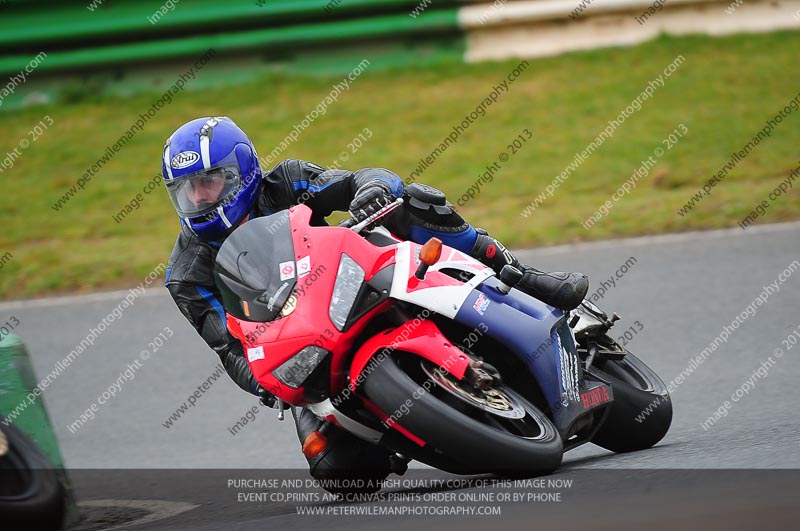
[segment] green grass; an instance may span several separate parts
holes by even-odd
[[[663,38],[637,47],[600,50],[530,61],[530,67],[502,98],[426,171],[420,180],[443,189],[454,203],[478,178],[480,172],[527,126],[535,135],[460,212],[475,225],[484,227],[512,246],[542,245],[625,236],[734,226],[799,163],[800,112],[793,113],[685,218],[675,211],[800,90],[799,32],[712,38],[703,37]],[[106,98],[2,113],[1,153],[13,150],[30,129],[48,114],[54,123],[2,176],[3,233],[0,237],[0,254],[13,253],[0,269],[0,297],[9,298],[116,287],[139,283],[158,263],[166,261],[180,226],[163,188],[146,197],[141,207],[118,225],[112,218],[159,170],[163,140],[181,123],[202,115],[229,115],[248,131],[263,157],[319,102],[342,76],[293,75],[267,78],[256,84],[180,93],[59,213],[50,207],[155,100],[152,94],[120,99]],[[367,71],[283,155],[329,165],[366,126],[374,132],[372,139],[346,162],[345,168],[377,166],[393,169],[404,178],[519,61],[474,64],[444,64],[412,70]],[[528,219],[519,214],[526,205],[678,54],[687,59],[677,72]],[[588,231],[581,226],[680,122],[688,127],[688,135],[662,157],[650,175]],[[774,202],[760,222],[786,221],[800,217],[795,190]]]

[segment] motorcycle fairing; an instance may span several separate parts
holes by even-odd
[[[329,306],[343,250],[365,268],[365,283],[381,277],[383,269],[390,269],[394,259],[394,248],[377,248],[348,229],[336,227],[319,227],[309,226],[311,210],[304,205],[274,215],[276,220],[270,220],[273,216],[252,220],[235,231],[234,235],[266,231],[270,237],[283,236],[294,252],[288,257],[282,257],[281,261],[292,260],[295,287],[291,296],[294,308],[288,317],[278,317],[268,322],[255,322],[239,318],[228,311],[227,318],[228,331],[242,342],[245,352],[259,352],[248,357],[248,363],[257,381],[268,389],[277,387],[292,396],[294,403],[303,404],[306,399],[301,399],[304,389],[284,389],[271,372],[306,347],[313,345],[331,352],[330,391],[335,393],[344,387],[347,365],[353,342],[370,320],[368,315],[380,312],[388,303],[384,300],[376,305],[359,309],[360,319],[342,332],[330,321]],[[276,255],[263,255],[261,269],[270,268],[279,273]],[[236,256],[246,253],[258,254],[257,244],[248,239],[246,245],[239,246]],[[233,248],[238,241],[230,236],[223,247]],[[226,307],[238,304],[237,300],[226,301]],[[314,278],[313,283],[307,283],[306,278]],[[300,264],[305,262],[306,266],[301,270]]]
[[[469,364],[470,360],[463,352],[450,342],[432,321],[425,319],[414,319],[399,327],[387,330],[370,338],[357,351],[351,364],[350,379],[350,386],[354,391],[358,384],[368,375],[370,360],[387,355],[392,351],[399,351],[410,352],[430,361],[437,366],[446,370],[455,377],[459,379],[463,378]]]
[[[480,283],[495,274],[490,268],[455,249],[444,246],[442,250],[442,258],[427,270],[424,280],[417,279],[414,274],[419,263],[418,257],[421,246],[412,242],[402,242],[397,245],[395,270],[390,295],[393,298],[406,301],[435,312],[446,317],[454,318],[463,303]],[[441,272],[445,269],[455,269],[465,271],[474,276],[466,283]]]
[[[561,312],[515,290],[504,296],[495,289],[499,283],[491,269],[463,253],[445,246],[440,260],[429,268],[423,280],[414,276],[418,264],[420,245],[406,241],[390,247],[377,247],[345,228],[309,226],[310,209],[302,206],[291,209],[283,222],[292,221],[291,235],[297,279],[297,304],[289,318],[279,318],[269,323],[257,323],[228,316],[229,330],[241,340],[246,350],[263,346],[266,356],[247,359],[257,379],[265,383],[277,382],[271,371],[310,343],[332,351],[331,392],[335,393],[346,386],[344,375],[349,374],[351,388],[357,385],[371,359],[387,348],[410,352],[445,368],[456,378],[463,379],[470,359],[448,341],[432,321],[415,320],[371,338],[358,349],[351,365],[347,363],[353,342],[369,320],[369,315],[363,315],[354,326],[341,332],[334,327],[328,315],[328,307],[342,250],[365,269],[365,283],[380,273],[386,277],[378,283],[385,286],[394,263],[389,296],[427,309],[473,328],[482,323],[489,327],[489,334],[503,344],[527,365],[538,382],[550,406],[555,423],[566,443],[573,424],[597,405],[584,409],[580,395],[599,386],[588,387],[582,374],[572,335]],[[314,283],[313,289],[300,290],[300,263],[322,246],[327,251],[316,255],[315,260],[327,268]],[[587,396],[586,403],[591,405],[607,395],[599,392]],[[466,273],[467,283],[452,276],[453,270]],[[380,312],[380,307],[391,302],[386,300],[366,313]],[[535,356],[538,346],[549,341],[548,345]],[[274,255],[264,259],[274,260]]]
[[[579,419],[598,407],[606,407],[608,403],[585,406],[581,396],[597,387],[595,382],[587,383],[581,369],[581,362],[564,313],[513,288],[506,296],[496,289],[500,283],[491,269],[469,256],[444,245],[441,259],[429,268],[423,281],[414,277],[420,246],[412,242],[404,242],[397,245],[394,276],[390,296],[436,312],[472,329],[479,328],[482,323],[489,327],[488,335],[495,338],[523,361],[539,384],[551,410],[554,423],[565,441],[572,435]],[[465,283],[444,273],[445,269],[461,270],[473,276]],[[613,397],[610,386],[606,386],[609,397]]]
[[[598,407],[605,407],[613,398],[610,386],[597,382],[587,382],[584,377],[579,356],[564,313],[515,289],[505,295],[496,290],[500,282],[494,277],[488,279],[469,295],[454,318],[459,323],[470,328],[488,328],[487,334],[502,344],[524,362],[538,383],[552,412],[554,423],[565,441],[572,435],[572,429],[578,419]],[[585,407],[582,395],[600,386],[606,386],[609,401]]]

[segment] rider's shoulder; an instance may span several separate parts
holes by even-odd
[[[317,175],[327,170],[323,167],[311,162],[300,159],[285,159],[277,164],[264,175],[266,179],[272,178],[287,177],[293,179],[299,179],[306,178],[310,175]]]
[[[170,270],[169,283],[178,283],[182,282],[205,285],[213,285],[213,264],[216,252],[213,246],[201,240],[184,226],[177,238],[169,259],[168,266]]]

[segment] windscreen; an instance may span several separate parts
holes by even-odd
[[[273,215],[248,221],[234,231],[226,240],[219,250],[214,269],[214,277],[222,296],[224,306],[227,312],[240,319],[257,322],[264,322],[276,319],[293,290],[296,282],[296,268],[288,210]]]

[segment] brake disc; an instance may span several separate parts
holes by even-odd
[[[428,379],[452,395],[471,406],[476,407],[492,414],[506,418],[519,419],[525,417],[526,413],[523,407],[515,400],[506,394],[502,388],[493,385],[485,389],[475,389],[470,386],[466,386],[445,371],[438,368],[431,370],[428,363],[422,362],[422,368]]]

